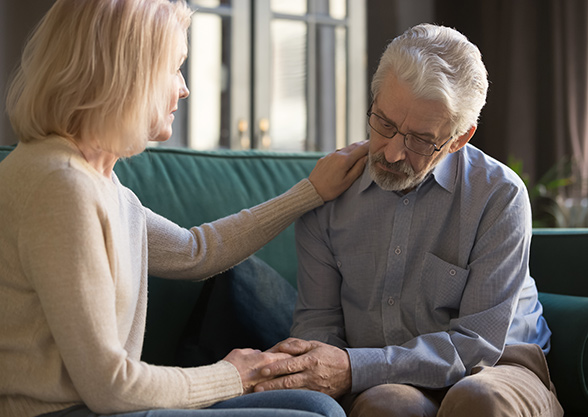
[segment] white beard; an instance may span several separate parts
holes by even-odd
[[[369,157],[368,167],[371,178],[379,187],[386,191],[404,191],[408,192],[418,186],[426,177],[436,164],[430,167],[430,169],[422,173],[416,173],[412,167],[404,160],[399,161],[392,163],[387,162],[383,154],[370,154]],[[388,167],[396,171],[406,174],[406,176],[400,176],[391,172],[379,168],[378,164]]]

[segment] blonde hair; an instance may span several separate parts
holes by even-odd
[[[479,49],[462,34],[454,29],[430,24],[421,24],[409,29],[405,33],[391,41],[382,56],[371,85],[372,96],[375,98],[379,92],[384,79],[392,72],[400,81],[408,84],[415,96],[426,99],[437,100],[444,104],[450,114],[455,136],[463,134],[471,127],[477,125],[480,113],[485,104],[488,87],[487,73]]]
[[[20,140],[24,142],[56,134],[72,140],[88,137],[99,148],[119,156],[128,156],[141,152],[162,124],[169,111],[165,109],[169,104],[170,76],[177,68],[178,42],[187,42],[187,32],[190,22],[191,10],[184,0],[172,2],[168,0],[58,0],[35,29],[24,50],[21,63],[10,86],[7,97],[7,109],[11,123]]]

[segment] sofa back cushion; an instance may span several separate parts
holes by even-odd
[[[121,182],[134,191],[144,206],[184,227],[189,227],[212,221],[258,204],[278,195],[309,174],[321,154],[288,154],[252,151],[219,151],[201,152],[189,150],[154,148],[147,150],[141,154],[117,163],[115,170]],[[176,281],[149,277],[149,299],[143,359],[149,363],[167,365],[176,365],[176,351],[202,288],[202,283]],[[294,239],[294,227],[290,227],[255,254],[264,261],[295,287],[297,264]]]
[[[588,297],[587,263],[585,257],[588,253],[588,229],[584,228],[567,229],[563,228],[553,228],[551,229],[534,229],[531,246],[530,261],[530,268],[531,274],[536,281],[538,289],[541,292]]]
[[[317,153],[275,153],[255,151],[229,151],[225,150],[204,152],[177,149],[153,148],[131,158],[119,161],[114,168],[121,182],[132,190],[146,207],[184,227],[189,227],[212,221],[258,204],[282,193],[303,178],[307,177],[321,155]],[[283,233],[255,254],[275,269],[294,286],[296,281],[296,263],[293,226]]]

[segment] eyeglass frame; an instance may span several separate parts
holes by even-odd
[[[405,147],[412,152],[418,155],[425,156],[429,157],[434,155],[435,152],[440,152],[444,146],[454,138],[453,135],[439,147],[437,145],[409,132],[410,133],[402,133],[394,123],[386,119],[378,114],[371,111],[373,105],[373,101],[369,107],[368,112],[367,110],[368,125],[384,138],[391,139],[400,134],[403,138],[403,142]],[[370,121],[371,115],[373,115],[384,121],[393,125],[396,130],[393,136],[387,136],[379,132],[376,128],[371,125]],[[407,135],[411,135],[417,139],[422,141],[433,146],[433,151],[429,154],[424,154],[416,151],[407,146]]]

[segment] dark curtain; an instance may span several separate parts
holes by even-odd
[[[587,128],[588,114],[588,2],[579,0],[573,1],[552,1],[554,34],[554,89],[556,140],[561,143],[559,151],[572,156],[574,171],[575,185],[570,196],[576,199],[588,197],[588,132]]]
[[[472,143],[503,162],[507,162],[509,156],[523,160],[523,170],[529,175],[531,183],[536,181],[552,167],[566,157],[574,160],[574,178],[577,184],[588,177],[588,160],[587,113],[588,3],[584,0],[493,0],[489,1],[455,0],[436,0],[435,5],[435,16],[438,23],[457,28],[481,49],[491,82],[487,105],[482,113],[481,123]],[[584,197],[588,188],[584,183]]]

